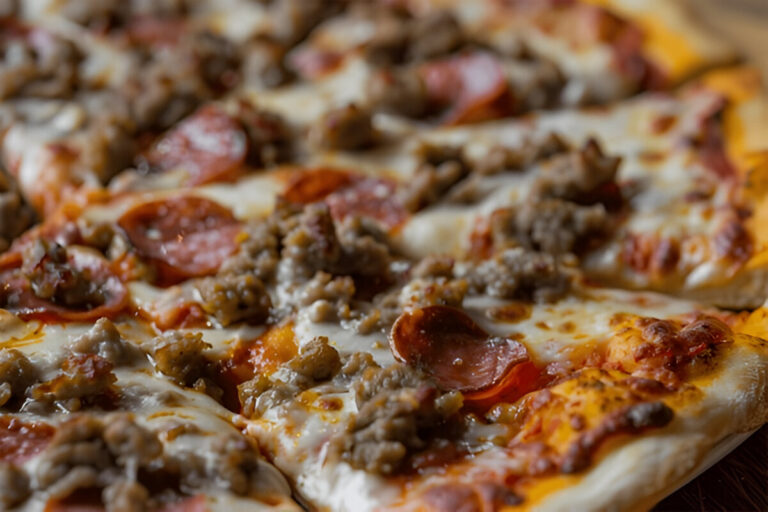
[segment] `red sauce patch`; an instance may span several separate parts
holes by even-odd
[[[508,338],[490,336],[466,314],[460,310],[445,306],[430,306],[403,313],[393,325],[390,338],[391,349],[397,359],[420,369],[434,378],[437,384],[444,389],[463,391],[467,404],[482,407],[499,400],[513,401],[528,392],[536,389],[539,379],[539,371],[531,361],[525,346],[518,341]]]
[[[214,273],[225,259],[237,250],[236,236],[241,232],[241,226],[230,210],[213,201],[195,196],[183,196],[140,204],[124,214],[118,222],[139,254],[157,265],[161,283],[171,284],[185,278],[203,276]]]
[[[202,108],[182,121],[158,140],[145,156],[149,165],[161,172],[180,167],[185,169],[189,174],[187,185],[191,186],[214,182],[232,181],[241,176],[248,149],[247,137],[240,123],[234,118],[215,106],[210,105]]]
[[[52,426],[43,423],[33,422],[26,422],[11,416],[0,416],[0,460],[17,464],[22,463],[39,453],[44,449],[53,437],[55,430]]]

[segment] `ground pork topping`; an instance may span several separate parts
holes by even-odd
[[[88,332],[76,338],[70,343],[69,348],[75,352],[83,354],[95,354],[107,361],[116,366],[127,363],[138,357],[138,349],[124,340],[115,326],[108,318],[100,318]]]
[[[258,89],[271,89],[286,84],[294,78],[293,73],[285,66],[285,57],[288,50],[284,45],[266,38],[258,38],[241,46],[243,82],[249,86]]]
[[[198,280],[196,286],[202,298],[202,306],[204,311],[213,316],[224,326],[237,322],[243,321],[254,324],[262,323],[268,318],[271,306],[271,299],[262,282],[256,276],[249,274],[236,275],[226,274],[224,275]]]
[[[372,75],[366,83],[366,92],[367,102],[374,110],[414,118],[422,118],[431,112],[431,106],[424,81],[414,69],[386,69]]]
[[[621,158],[605,155],[596,140],[590,139],[582,149],[555,156],[542,164],[534,186],[533,195],[544,198],[548,197],[563,199],[581,204],[590,204],[600,198],[596,195],[603,186],[614,182]]]
[[[5,171],[0,170],[0,252],[5,251],[16,238],[34,222],[34,212],[24,200],[13,179]]]
[[[29,477],[24,471],[12,463],[4,462],[0,462],[0,506],[5,510],[10,509],[26,500],[30,494],[29,483]]]
[[[258,484],[258,452],[246,439],[234,433],[207,436],[202,440],[200,453],[183,451],[172,454],[166,453],[158,434],[142,426],[129,413],[117,413],[102,417],[79,415],[67,420],[57,427],[54,438],[42,453],[31,475],[31,490],[44,492],[52,499],[63,499],[78,490],[100,489],[102,502],[108,511],[145,510],[160,506],[165,501],[176,500],[185,494],[197,494],[201,488],[216,488],[247,496]],[[26,477],[22,472],[20,477],[9,475],[6,480]],[[0,486],[4,476],[0,470]],[[23,495],[17,501],[27,498]]]
[[[309,135],[310,141],[316,146],[323,149],[350,150],[363,149],[372,145],[375,139],[375,134],[370,113],[354,104],[328,111],[311,127]]]
[[[142,71],[121,85],[120,92],[129,101],[132,117],[140,130],[162,130],[168,128],[190,113],[205,100],[215,97],[219,92],[228,88],[235,77],[238,64],[236,51],[229,41],[208,32],[191,32],[176,44],[160,48],[147,48],[143,56]]]
[[[78,78],[78,66],[81,56],[73,44],[40,28],[27,28],[7,19],[0,21],[0,29],[3,33],[0,39],[0,98],[16,96],[56,98],[69,96],[77,86]]]
[[[422,163],[417,169],[408,187],[401,189],[400,201],[410,211],[414,212],[438,201],[449,189],[469,175],[470,169],[462,154],[461,148],[449,146],[439,146],[425,145],[420,150]]]
[[[350,220],[341,225],[338,230],[327,206],[321,203],[316,203],[307,206],[298,219],[298,223],[284,238],[281,256],[286,267],[283,269],[292,280],[308,280],[319,270],[336,275],[380,276],[388,274],[388,267],[392,258],[390,248],[382,242],[383,234],[361,220]]]
[[[38,380],[38,370],[29,360],[26,356],[16,349],[2,349],[0,352],[0,407],[14,406],[18,406],[28,387]]]
[[[540,140],[513,148],[500,145],[493,146],[480,158],[474,162],[474,172],[483,175],[490,175],[506,171],[517,171],[525,169],[540,160],[550,158],[558,154],[566,153],[569,149],[568,145],[561,137],[554,133],[549,133]]]
[[[591,243],[602,238],[610,230],[611,222],[608,213],[603,205],[582,206],[558,199],[547,199],[536,202],[527,202],[516,208],[497,210],[492,217],[492,234],[495,246],[500,247],[519,244],[528,249],[556,255],[577,252],[590,248]]]
[[[409,18],[392,9],[372,8],[367,14],[375,20],[375,33],[364,49],[368,60],[379,66],[426,60],[449,54],[459,48],[466,40],[461,28],[454,16],[446,11],[435,11],[422,16]]]
[[[210,363],[204,352],[212,346],[204,341],[200,332],[173,331],[166,331],[154,339],[149,349],[155,365],[156,369],[180,385],[185,386],[192,385],[195,381],[204,376],[205,371]]]
[[[66,358],[61,365],[60,371],[51,379],[32,386],[27,393],[31,400],[24,405],[23,409],[33,411],[46,411],[53,406],[71,411],[77,411],[86,406],[102,406],[111,407],[117,394],[113,385],[117,379],[112,370],[112,364],[98,355],[73,353]]]
[[[245,131],[248,141],[247,162],[257,168],[271,167],[290,160],[294,153],[293,146],[294,133],[285,119],[276,113],[263,109],[257,108],[250,103],[241,101],[238,106],[236,117]]]
[[[22,270],[25,276],[29,281],[33,292],[38,297],[72,309],[89,309],[104,304],[107,300],[104,289],[92,277],[89,269],[80,269],[71,263],[67,253],[67,249],[56,243],[50,243],[41,239],[37,239],[25,256],[25,262]]]
[[[462,396],[459,392],[441,393],[436,386],[415,370],[405,365],[396,364],[386,368],[369,367],[354,384],[359,412],[350,424],[346,433],[337,440],[342,459],[356,468],[371,472],[389,475],[401,469],[408,456],[426,447],[429,440],[437,434],[435,430],[446,423],[462,406]]]
[[[288,361],[286,365],[269,377],[261,375],[238,386],[238,394],[242,409],[241,413],[248,417],[258,417],[270,408],[275,407],[296,397],[300,392],[330,380],[342,370],[342,362],[338,351],[330,345],[327,337],[320,336],[312,339],[301,347],[298,355]]]
[[[565,267],[550,254],[527,251],[521,248],[513,248],[500,251],[492,258],[469,270],[466,277],[474,293],[486,293],[491,296],[509,299],[534,300],[538,302],[551,302],[564,296],[571,289],[571,278]]]

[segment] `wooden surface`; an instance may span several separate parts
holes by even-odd
[[[653,511],[658,512],[697,511],[768,511],[768,425],[764,427],[717,464],[680,490],[660,503]],[[691,0],[697,8],[697,15],[712,29],[735,43],[743,54],[745,59],[761,67],[768,85],[768,0]]]
[[[686,486],[663,501],[654,508],[654,512],[710,511],[715,512],[768,511],[768,425],[763,428],[714,466]]]

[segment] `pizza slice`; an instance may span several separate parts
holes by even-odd
[[[531,110],[607,103],[645,90],[669,87],[701,70],[734,59],[732,49],[697,25],[680,2],[662,2],[640,6],[627,2],[525,2],[511,1],[465,2],[417,1],[356,3],[342,15],[331,17],[311,32],[308,38],[285,56],[286,66],[311,84],[257,93],[270,106],[307,121],[353,102],[378,112],[394,114],[418,121],[445,124],[460,124],[522,114]],[[649,15],[662,9],[664,16]]]
[[[19,240],[2,259],[3,279],[11,284],[0,298],[3,308],[32,324],[35,319],[54,319],[73,325],[105,316],[137,335],[153,364],[150,374],[169,380],[237,414],[225,417],[247,432],[311,505],[339,510],[388,508],[454,510],[461,507],[552,506],[571,501],[585,506],[652,504],[685,480],[716,443],[732,434],[749,430],[766,421],[765,399],[768,353],[764,340],[764,311],[749,315],[723,311],[654,294],[595,288],[582,280],[573,260],[524,247],[496,247],[485,259],[456,259],[437,254],[417,259],[402,253],[381,228],[397,213],[383,183],[337,174],[355,187],[325,195],[306,180],[308,171],[298,171],[272,213],[228,209],[238,185],[209,185],[186,189],[91,197],[83,210],[69,209],[70,218],[51,217],[36,231]],[[617,481],[615,474],[633,475]]]

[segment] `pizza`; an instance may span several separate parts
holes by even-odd
[[[31,1],[0,2],[0,509],[30,511],[355,511],[638,510],[650,508],[691,479],[723,444],[768,422],[768,209],[768,106],[758,71],[739,61],[732,47],[700,26],[685,2],[598,0],[269,0]]]

